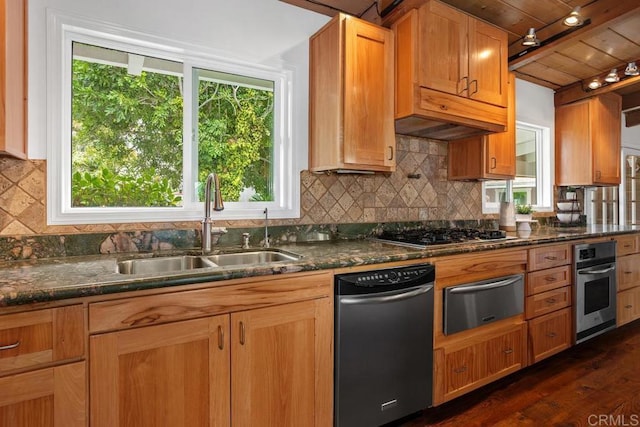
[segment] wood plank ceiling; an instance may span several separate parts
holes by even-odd
[[[614,90],[631,99],[640,99],[640,77],[624,77],[624,70],[628,63],[635,60],[640,67],[640,0],[441,0],[444,2],[506,30],[509,36],[509,67],[518,77],[555,90],[557,104],[565,103],[597,94]],[[373,0],[280,0],[331,16],[341,11],[375,22],[382,22],[377,9],[383,9],[393,0],[379,0],[380,4]],[[568,29],[561,21],[577,6],[581,7],[581,13],[588,23],[567,34],[563,33]],[[587,89],[587,84],[597,77],[601,81],[614,67],[624,80],[593,91]],[[520,43],[529,28],[535,28],[537,36],[543,45],[528,50]],[[420,0],[402,0],[397,7],[416,5]],[[631,107],[640,106],[640,102],[631,101]]]

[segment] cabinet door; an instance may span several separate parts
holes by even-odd
[[[448,6],[436,1],[431,1],[419,9],[419,40],[420,58],[418,70],[419,85],[443,92],[467,97],[469,84],[468,53],[468,15]]]
[[[636,319],[640,318],[640,287],[636,287],[622,292],[619,292],[617,296],[617,325],[620,326]]]
[[[86,427],[86,371],[85,362],[79,362],[0,378],[0,426],[39,427]]]
[[[90,400],[91,426],[151,427],[226,426],[230,425],[229,414],[230,382],[229,315],[223,315],[209,318],[172,323],[98,335],[90,337]]]
[[[534,363],[570,347],[573,341],[571,334],[572,329],[571,314],[571,308],[566,308],[555,312],[539,317],[529,321],[530,363]]]
[[[10,155],[19,158],[26,158],[27,151],[26,124],[26,0],[12,0],[10,1],[2,1],[0,5],[0,153]]]
[[[231,314],[232,336],[232,417],[234,426],[246,427],[256,425],[256,420],[264,426],[326,426],[332,423],[332,350],[331,346],[332,326],[332,304],[329,298],[318,299]]]
[[[592,113],[590,118],[592,127],[593,161],[593,165],[594,183],[604,185],[619,185],[621,181],[620,166],[621,134],[621,97],[616,94],[604,94],[592,99],[590,103],[592,106]]]
[[[508,76],[507,57],[508,41],[506,32],[498,28],[473,18],[469,18],[469,92],[468,96],[473,99],[500,106],[506,107],[508,100]]]
[[[395,161],[394,96],[393,34],[390,30],[373,25],[367,22],[347,17],[345,21],[344,116],[344,163],[355,166],[364,165],[390,168],[395,171]]]
[[[507,108],[508,118],[507,131],[499,133],[491,134],[486,136],[486,172],[488,177],[493,178],[504,178],[513,179],[516,174],[516,150],[515,95],[515,75],[510,73],[506,86],[508,94]],[[481,96],[480,92],[478,94],[471,97]]]

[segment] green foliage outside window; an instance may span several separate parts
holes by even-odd
[[[110,65],[79,59],[73,59],[72,134],[72,206],[109,207],[133,206],[144,207],[169,207],[182,205],[183,143],[183,83],[182,76],[144,71],[139,75],[129,75],[125,67]],[[198,180],[202,183],[211,171],[219,174],[224,201],[238,201],[242,190],[252,188],[255,200],[273,200],[272,165],[273,91],[257,89],[201,79],[198,84],[198,126]]]

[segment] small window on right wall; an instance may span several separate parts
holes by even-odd
[[[516,122],[516,176],[513,182],[513,201],[518,204],[532,205],[535,211],[552,211],[551,156],[550,128],[520,122]],[[483,213],[495,213],[499,212],[500,201],[505,200],[506,186],[506,181],[485,181],[483,185]]]

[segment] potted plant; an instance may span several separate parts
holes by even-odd
[[[531,205],[527,205],[520,204],[516,205],[516,221],[530,221],[532,218],[533,209]]]

